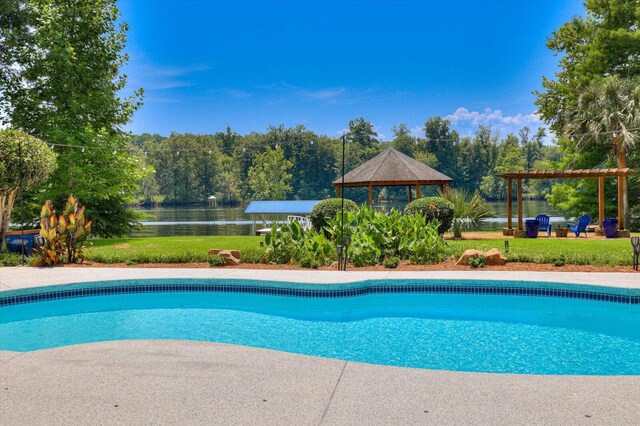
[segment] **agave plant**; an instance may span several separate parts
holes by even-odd
[[[446,191],[440,191],[439,196],[445,198],[454,205],[453,223],[451,227],[454,239],[462,239],[462,231],[479,225],[483,220],[494,216],[493,208],[481,197],[478,191],[471,193],[464,190],[451,189]]]

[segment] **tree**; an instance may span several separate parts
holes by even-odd
[[[562,134],[565,126],[565,112],[568,107],[576,106],[578,94],[588,85],[612,75],[628,78],[640,75],[640,10],[637,0],[586,0],[587,18],[576,17],[559,28],[548,40],[547,47],[562,56],[559,62],[560,70],[556,75],[556,80],[551,80],[544,77],[542,85],[545,90],[535,92],[537,96],[536,104],[543,119],[549,123],[556,134]]]
[[[255,198],[261,200],[278,200],[285,199],[291,189],[290,183],[292,176],[288,171],[294,164],[290,161],[285,159],[284,152],[281,147],[274,149],[268,147],[264,153],[258,155],[248,172],[249,184]]]
[[[459,136],[456,131],[450,129],[451,121],[439,117],[431,117],[424,124],[425,140],[421,142],[421,148],[435,155],[437,162],[439,171],[453,178],[458,174],[457,160]]]
[[[565,123],[565,134],[577,140],[576,148],[580,151],[590,151],[594,144],[603,144],[616,160],[618,168],[628,168],[627,152],[640,140],[640,87],[640,80],[619,79],[616,75],[588,86],[585,90],[580,93],[575,107],[569,106],[566,113]],[[625,178],[620,179],[623,186],[623,203],[625,215],[628,221],[628,208]]]
[[[126,76],[120,73],[120,67],[129,59],[122,52],[126,42],[127,25],[123,21],[117,24],[120,15],[115,0],[31,0],[13,1],[23,13],[2,29],[2,45],[0,90],[6,102],[0,104],[0,116],[6,116],[13,127],[23,129],[32,135],[55,145],[58,167],[51,177],[46,197],[61,203],[73,192],[88,205],[87,214],[94,219],[94,233],[105,237],[126,234],[133,228],[138,217],[129,207],[138,189],[137,183],[146,175],[136,156],[130,155],[129,137],[122,129],[140,105],[142,90],[138,90],[130,97],[122,99],[119,95],[126,85]]]
[[[23,132],[13,129],[0,130],[0,249],[2,249],[5,234],[8,228],[16,195],[19,189],[25,190],[44,183],[55,168],[56,157],[52,150],[42,141]]]
[[[392,142],[394,148],[399,151],[409,156],[414,156],[414,152],[416,145],[416,139],[412,136],[408,127],[405,123],[402,123],[398,126],[394,126],[392,130],[393,130],[395,138]]]

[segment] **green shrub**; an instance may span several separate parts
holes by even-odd
[[[247,248],[241,251],[241,258],[240,256],[241,263],[250,263],[254,264],[261,263],[264,253],[264,249],[259,248],[255,248]]]
[[[17,266],[21,264],[22,263],[22,259],[21,255],[12,253],[0,253],[0,266]]]
[[[471,258],[469,258],[468,262],[470,267],[473,268],[484,268],[486,265],[486,257],[483,255],[479,255],[479,256]]]
[[[321,201],[313,208],[309,217],[315,231],[318,232],[327,224],[329,220],[335,217],[338,212],[341,212],[342,206],[342,200],[339,198],[333,198],[331,199],[326,199]],[[353,201],[348,199],[344,199],[344,212],[354,212],[358,210],[357,204]]]
[[[208,261],[209,265],[213,267],[220,266],[224,266],[225,264],[225,258],[219,255],[210,255]]]
[[[400,263],[400,259],[398,257],[392,256],[393,257],[388,257],[384,259],[383,264],[384,267],[387,268],[394,269],[398,267]]]
[[[557,259],[554,260],[554,266],[559,267],[565,266],[566,262],[566,258],[564,255],[560,255]]]
[[[405,215],[410,215],[418,213],[422,214],[425,218],[427,222],[431,222],[435,220],[439,221],[438,233],[443,234],[451,228],[454,214],[454,207],[452,203],[441,197],[424,197],[413,201],[406,206],[404,211]]]
[[[313,257],[309,255],[305,255],[300,261],[300,265],[304,268],[318,269],[319,266],[319,262]]]

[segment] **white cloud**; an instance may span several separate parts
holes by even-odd
[[[319,90],[312,91],[304,90],[301,91],[301,95],[312,99],[321,100],[332,100],[340,97],[346,93],[346,89],[342,87],[338,88],[330,88]]]
[[[253,95],[249,92],[244,90],[236,89],[226,89],[226,94],[234,98],[238,99],[251,97]]]
[[[475,126],[482,124],[488,125],[491,124],[501,124],[517,126],[541,126],[545,124],[536,113],[532,113],[524,115],[520,113],[511,116],[503,114],[500,109],[496,109],[486,108],[483,112],[471,111],[464,107],[460,107],[453,113],[444,117],[449,120],[454,124],[462,122],[467,122]]]

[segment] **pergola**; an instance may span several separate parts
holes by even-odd
[[[522,192],[522,179],[531,179],[598,179],[598,199],[599,225],[602,229],[604,217],[604,179],[608,177],[617,177],[618,181],[617,195],[618,211],[618,226],[619,230],[624,230],[624,210],[623,201],[625,193],[626,183],[626,179],[628,175],[638,174],[638,171],[627,168],[621,168],[619,169],[589,169],[567,170],[523,170],[504,173],[499,176],[507,180],[507,226],[508,230],[512,230],[512,180],[517,179],[517,200],[518,230],[523,231]]]
[[[392,148],[388,148],[377,156],[359,166],[342,177],[335,180],[333,184],[336,188],[337,197],[340,197],[343,189],[349,187],[369,187],[369,204],[373,205],[373,186],[408,186],[409,202],[412,198],[411,188],[415,185],[416,193],[416,198],[420,198],[420,185],[439,185],[443,191],[447,189],[452,179],[436,170]]]

